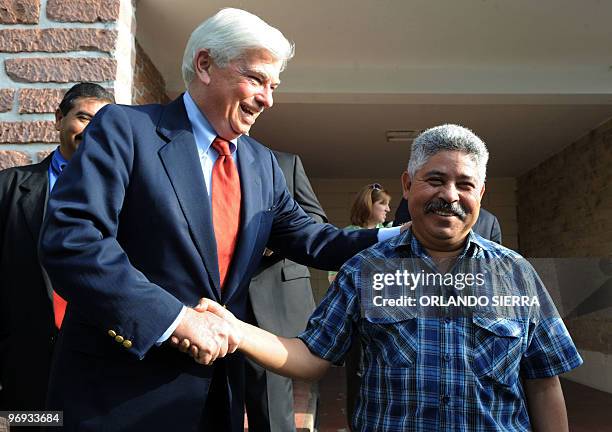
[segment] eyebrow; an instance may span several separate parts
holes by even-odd
[[[431,170],[429,171],[424,173],[425,178],[426,177],[435,175],[436,176],[446,176],[446,173],[438,170]]]
[[[92,117],[96,116],[90,112],[84,111],[80,110],[82,111],[77,111],[74,115],[76,116],[83,115],[91,117]]]

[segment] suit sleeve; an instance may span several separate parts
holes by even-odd
[[[269,246],[273,250],[283,256],[304,265],[325,270],[338,270],[344,262],[360,251],[376,243],[378,230],[361,230],[349,232],[340,229],[330,224],[317,223],[305,213],[288,192],[283,174],[271,152],[271,157],[273,181],[274,205],[270,210],[273,218]]]
[[[181,302],[158,285],[150,282],[144,274],[133,267],[117,239],[119,221],[125,195],[132,175],[134,158],[134,135],[125,108],[109,105],[98,113],[87,128],[83,142],[55,186],[49,200],[46,218],[41,233],[40,258],[50,277],[55,288],[69,303],[69,310],[77,314],[79,319],[105,333],[111,328],[133,343],[129,352],[141,358],[177,317],[182,307]]]
[[[294,198],[300,206],[307,214],[318,222],[323,223],[328,221],[327,217],[318,200],[303,167],[300,157],[296,155],[295,157],[294,176]]]

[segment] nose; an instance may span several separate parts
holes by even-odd
[[[265,108],[269,108],[273,106],[273,91],[271,87],[269,86],[263,86],[263,87],[261,91],[257,96],[257,101]]]
[[[449,203],[455,202],[459,200],[459,194],[455,184],[449,181],[445,186],[440,189],[439,193],[439,197],[443,199]]]

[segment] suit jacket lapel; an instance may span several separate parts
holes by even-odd
[[[35,244],[38,244],[38,241],[44,213],[45,204],[47,199],[49,183],[48,178],[48,169],[51,156],[48,156],[42,163],[38,165],[36,170],[33,170],[29,176],[19,185],[23,197],[19,200],[19,204],[26,222]]]
[[[245,271],[252,256],[253,248],[260,222],[260,212],[262,208],[262,200],[260,168],[253,154],[252,149],[246,138],[240,137],[238,143],[238,162],[242,197],[240,227],[236,247],[232,261],[227,282],[222,295],[223,301],[227,302],[238,289],[244,276]]]
[[[159,155],[172,185],[188,224],[193,240],[205,266],[218,300],[220,300],[220,280],[216,247],[210,205],[199,159],[196,144],[181,96],[166,107],[158,126],[158,132],[169,140],[159,151]]]
[[[48,171],[52,156],[51,154],[39,164],[35,166],[30,174],[19,186],[21,196],[19,203],[20,210],[32,237],[34,246],[37,247],[39,239],[42,222],[48,197],[48,190],[49,186]],[[47,294],[52,301],[52,287],[48,278],[43,268],[43,277]]]

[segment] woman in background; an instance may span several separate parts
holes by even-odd
[[[372,183],[362,188],[355,197],[351,208],[350,217],[351,225],[344,228],[350,230],[380,228],[391,226],[392,222],[385,224],[386,217],[390,210],[389,206],[391,199],[390,194],[378,183]],[[337,272],[328,272],[328,279],[331,284],[335,278]]]

